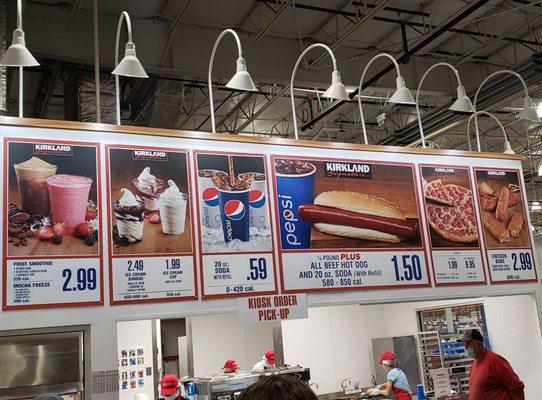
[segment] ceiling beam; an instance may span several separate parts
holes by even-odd
[[[381,11],[390,0],[380,0],[371,11],[364,15],[354,24],[347,28],[345,32],[333,43],[328,46],[334,51],[338,48],[357,30],[364,24],[374,18],[379,11]],[[308,66],[317,66],[324,59],[328,57],[327,51],[325,52],[311,62]]]
[[[477,0],[469,3],[452,15],[446,19],[439,25],[410,45],[409,51],[404,51],[399,54],[397,58],[398,62],[402,62],[431,43],[455,25],[466,18],[490,0]],[[300,127],[302,131],[312,126],[317,122],[326,116],[335,111],[343,105],[350,102],[345,101],[337,101],[317,116]],[[362,88],[363,89],[368,87],[390,71],[396,68],[391,63],[371,78],[366,80]],[[351,100],[359,93],[357,87],[350,95]]]

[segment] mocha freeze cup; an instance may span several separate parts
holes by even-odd
[[[42,216],[48,216],[50,212],[50,203],[48,189],[46,179],[56,173],[57,166],[46,162],[36,157],[32,158],[22,163],[13,165],[16,174],[21,205],[22,209],[27,213]]]

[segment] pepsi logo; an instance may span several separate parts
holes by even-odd
[[[293,217],[293,212],[291,210],[287,209],[288,210],[284,210],[283,214],[286,219],[292,219]]]
[[[256,189],[250,191],[249,196],[249,202],[251,207],[256,208],[261,208],[265,205],[266,201],[266,197],[264,192],[260,190]]]
[[[242,219],[245,215],[245,206],[241,201],[233,199],[226,202],[224,206],[224,212],[226,217],[232,220],[237,221]]]
[[[215,207],[219,205],[218,192],[217,188],[211,187],[210,187],[205,189],[202,193],[202,199],[204,203],[205,204],[210,207]]]

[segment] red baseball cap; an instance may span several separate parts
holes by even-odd
[[[231,359],[227,359],[223,367],[223,370],[234,372],[236,372],[239,368],[235,360]]]
[[[385,351],[381,356],[379,363],[380,365],[385,364],[389,364],[389,362],[396,359],[396,356],[390,351]]]
[[[269,364],[274,365],[275,363],[275,351],[271,349],[271,350],[266,351],[265,356]]]
[[[161,395],[165,396],[169,396],[174,395],[177,391],[179,385],[179,381],[176,375],[172,374],[165,374],[160,382],[160,389]]]

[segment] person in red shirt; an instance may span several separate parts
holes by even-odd
[[[524,385],[512,368],[510,364],[501,356],[485,348],[482,334],[477,329],[469,329],[464,335],[463,340],[468,357],[474,359],[471,367],[469,381],[469,400],[524,400]]]

